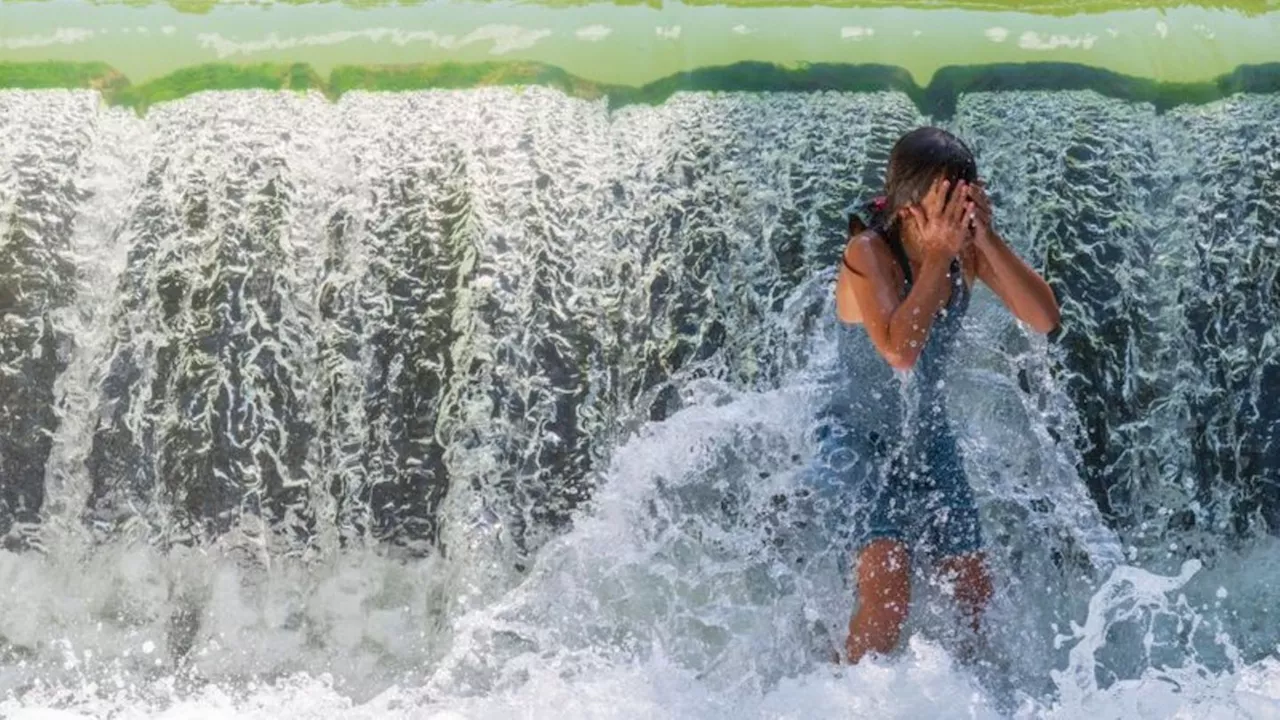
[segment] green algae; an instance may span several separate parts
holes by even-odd
[[[118,92],[129,85],[127,78],[105,63],[78,63],[50,61],[46,62],[16,63],[0,63],[0,88],[51,89],[97,89],[108,95]]]
[[[957,99],[965,93],[1022,90],[1062,91],[1088,90],[1119,99],[1153,104],[1158,111],[1185,104],[1202,104],[1240,93],[1280,93],[1280,63],[1243,66],[1205,83],[1160,82],[1071,63],[1041,63],[953,66],[940,69],[926,87],[919,87],[905,69],[887,65],[815,64],[791,69],[767,63],[747,62],[682,72],[641,86],[605,85],[581,78],[554,66],[531,62],[497,62],[388,66],[340,66],[326,80],[307,64],[210,64],[187,68],[137,86],[104,63],[41,62],[37,63],[0,63],[0,88],[48,89],[59,88],[98,90],[106,103],[143,112],[155,104],[210,90],[262,89],[280,91],[318,91],[335,100],[350,91],[390,92],[435,89],[458,89],[491,86],[541,86],[555,88],[571,96],[587,99],[607,98],[611,108],[635,104],[660,104],[677,92],[850,92],[899,91],[908,95],[925,114],[946,118],[954,112]]]
[[[254,89],[277,90],[325,90],[327,84],[306,64],[279,64],[261,63],[252,65],[218,64],[203,65],[183,69],[141,85],[129,85],[104,95],[109,103],[133,108],[140,112],[157,103],[178,99],[201,91]]]

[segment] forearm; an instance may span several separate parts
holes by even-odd
[[[949,279],[950,261],[939,258],[926,258],[912,285],[912,289],[890,316],[887,329],[888,345],[894,352],[889,362],[898,369],[907,369],[913,366],[924,347],[936,313],[948,299],[950,290]]]
[[[1006,242],[993,231],[975,239],[975,243],[1003,292],[1004,298],[1013,314],[1040,332],[1048,333],[1059,325],[1060,315],[1058,304],[1052,290],[1042,277],[1011,249]]]

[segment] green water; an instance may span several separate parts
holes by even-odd
[[[440,3],[355,9],[337,3],[294,5],[218,5],[199,15],[167,5],[90,4],[56,0],[0,4],[0,62],[70,61],[107,63],[137,85],[187,67],[209,63],[306,63],[322,76],[345,65],[425,64],[506,61],[544,63],[593,83],[639,86],[691,69],[754,61],[794,68],[810,63],[881,64],[903,68],[923,87],[942,66],[1037,62],[1073,63],[1167,83],[1207,81],[1243,65],[1280,61],[1280,10],[1256,3],[1229,10],[1197,6],[1115,10],[1063,16],[1042,13],[1064,5],[1031,3],[1030,12],[934,7],[740,7],[667,4],[662,7],[604,4],[558,7],[532,4]]]

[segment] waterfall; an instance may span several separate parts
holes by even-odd
[[[638,656],[689,669],[716,688],[763,693],[816,666],[850,600],[847,553],[797,497],[812,450],[807,431],[818,369],[831,360],[830,275],[850,207],[878,190],[889,147],[906,130],[929,121],[900,93],[680,94],[660,106],[621,108],[531,88],[377,94],[203,93],[136,115],[101,105],[93,92],[0,91],[0,533],[0,581],[11,585],[0,612],[0,688],[8,691],[103,667],[133,677],[181,669],[212,681],[321,671],[361,698],[406,681],[449,696],[502,691],[529,679],[528,653],[552,653],[570,675]],[[999,230],[1048,277],[1063,304],[1064,330],[1047,341],[1019,327],[988,291],[977,292],[949,395],[1000,582],[993,644],[1026,654],[1007,682],[1039,698],[1066,655],[1059,639],[1118,565],[1175,573],[1190,557],[1211,563],[1280,530],[1276,243],[1280,241],[1280,98],[1250,95],[1166,112],[1081,91],[969,94],[946,125],[970,141],[993,193]],[[1280,640],[1273,626],[1233,640],[1254,660]],[[1121,651],[1100,674],[1135,678],[1147,661]],[[920,633],[937,637],[949,623],[928,609],[936,587],[921,599]],[[1206,663],[1205,628],[1168,641]],[[1215,620],[1225,632],[1253,621],[1237,608]]]

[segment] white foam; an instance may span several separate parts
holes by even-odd
[[[656,718],[715,720],[859,717],[911,720],[922,718],[981,720],[1008,717],[968,674],[957,670],[940,648],[914,641],[901,658],[891,662],[869,662],[854,668],[824,668],[786,679],[765,693],[717,691],[665,658],[601,668],[591,674],[571,676],[535,659],[528,662],[519,686],[485,695],[427,698],[415,691],[395,687],[365,702],[352,702],[324,676],[296,675],[239,692],[209,686],[185,698],[167,697],[158,702],[142,702],[127,692],[108,698],[33,693],[24,701],[0,701],[0,713],[11,720],[78,720],[108,716],[129,720],[298,720],[322,717],[337,720],[364,720],[409,718],[495,720],[517,717],[552,720]],[[1015,718],[1065,720],[1166,720],[1173,717],[1218,720],[1268,720],[1280,714],[1280,661],[1268,660],[1234,675],[1151,675],[1135,682],[1121,683],[1070,704],[1043,705],[1026,700],[1010,714]]]
[[[49,34],[4,37],[0,37],[0,48],[16,50],[46,47],[56,45],[68,45],[81,43],[91,39],[96,35],[95,31],[87,28],[69,27],[59,28]]]
[[[1090,50],[1098,39],[1096,35],[1090,34],[1077,35],[1051,34],[1046,36],[1034,31],[1026,31],[1019,38],[1019,47],[1026,50],[1045,51],[1063,49],[1077,49]]]
[[[588,42],[598,42],[604,40],[612,33],[612,29],[603,25],[595,24],[597,25],[586,26],[579,29],[575,32],[575,36],[579,39]]]
[[[201,46],[211,49],[221,58],[306,47],[337,45],[362,40],[378,43],[386,42],[399,46],[422,44],[448,49],[459,49],[475,43],[491,43],[490,54],[499,55],[530,48],[553,33],[548,29],[534,29],[511,25],[484,25],[461,37],[446,33],[438,33],[432,30],[408,31],[395,28],[372,28],[295,36],[283,36],[273,31],[258,39],[242,40],[228,37],[216,32],[198,34],[197,39]],[[599,32],[592,31],[591,38]]]

